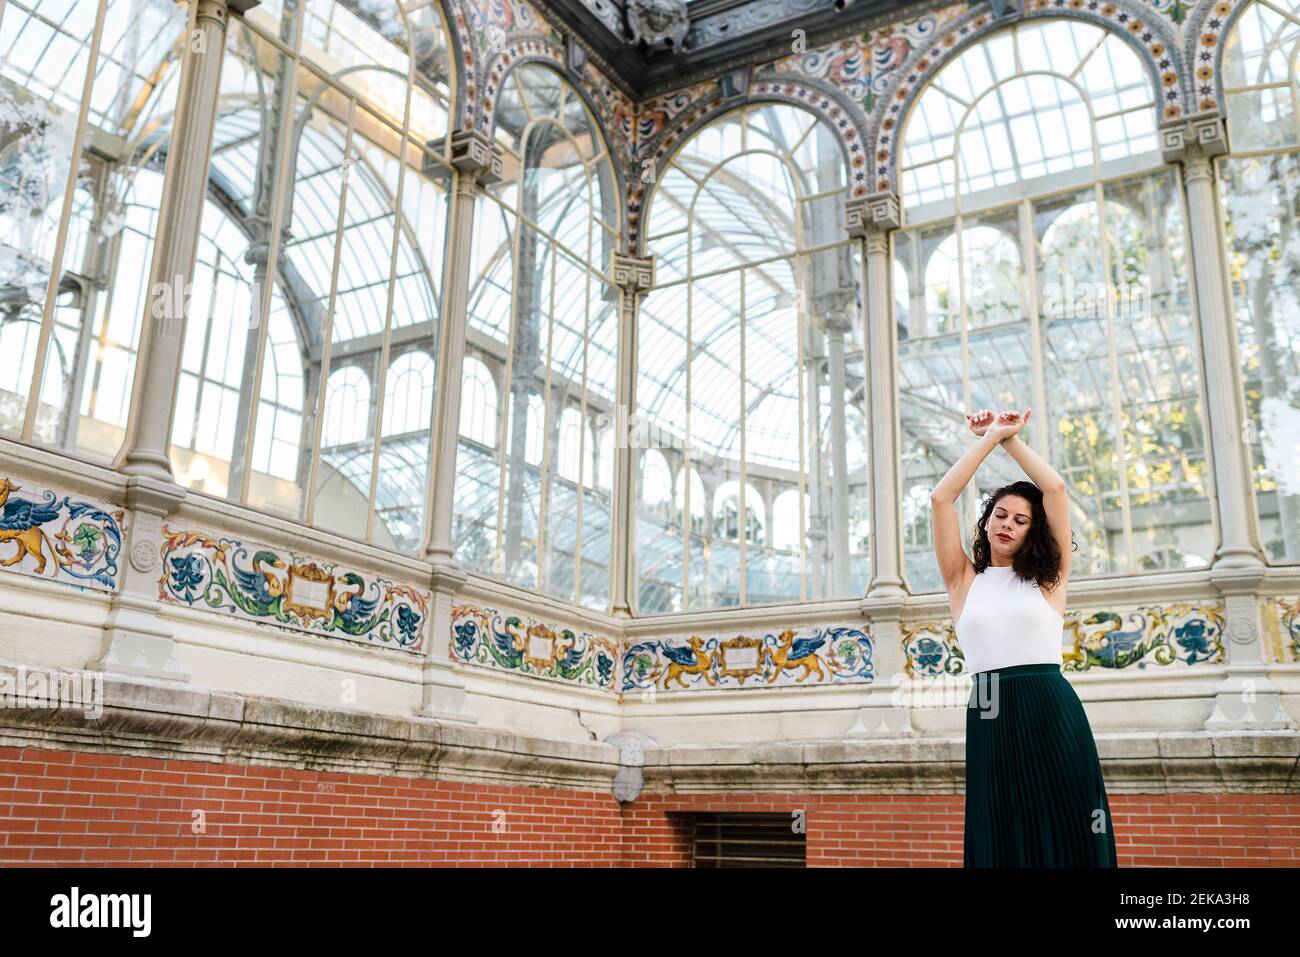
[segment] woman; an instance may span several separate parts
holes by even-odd
[[[1080,700],[1061,670],[1063,617],[1073,547],[1065,483],[1057,472],[1017,437],[1033,411],[994,413],[988,409],[965,416],[978,441],[955,463],[937,485],[931,499],[937,560],[947,589],[957,639],[974,682],[966,713],[966,778],[964,867],[1115,867],[1117,862],[1109,806],[1093,734]],[[973,564],[962,548],[955,502],[984,458],[1001,444],[1033,481],[1018,481],[995,490],[984,503],[972,542]]]

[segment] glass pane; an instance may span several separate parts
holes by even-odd
[[[294,405],[287,415],[302,415],[301,363],[277,371],[272,343],[282,344],[295,338],[282,282],[272,282],[269,233],[278,199],[273,169],[258,170],[264,132],[258,104],[261,63],[280,64],[288,77],[291,61],[253,33],[240,30],[229,36],[221,76],[221,95],[214,127],[209,192],[203,204],[191,302],[182,350],[182,366],[173,425],[171,459],[178,483],[198,491],[239,501],[242,496],[244,454],[254,408],[253,393],[262,328],[267,326],[267,369],[289,376],[283,403]],[[258,399],[280,407],[279,378],[273,373]],[[267,322],[262,322],[263,292],[271,284]],[[293,428],[283,419],[281,437]],[[276,135],[272,129],[266,146],[270,149]],[[269,443],[262,452],[269,457]]]
[[[0,219],[0,282],[9,290],[0,317],[0,435],[21,436],[25,423],[52,276],[57,267],[42,374],[32,418],[32,437],[39,442],[105,459],[113,457],[124,434],[140,323],[150,305],[146,285],[159,192],[156,173],[147,170],[158,144],[148,138],[172,110],[180,65],[166,56],[185,26],[185,10],[165,0],[106,1],[97,59],[90,59],[99,2],[83,0],[53,6],[10,1],[0,22],[0,97],[6,131]],[[87,148],[99,133],[123,138],[130,149],[116,164],[105,163]],[[69,182],[87,71],[93,76],[79,166]]]
[[[750,490],[741,506],[741,412],[745,398],[740,371],[741,293],[742,271],[738,270],[694,281],[690,287],[690,355],[688,419],[689,460],[693,471],[690,486],[684,489],[692,523],[688,610],[740,604],[741,534],[751,539],[758,531],[758,514],[752,499],[758,497]],[[698,490],[693,485],[696,474],[701,482]],[[694,560],[697,546],[702,561]]]
[[[1168,172],[1105,186],[1115,337],[1124,426],[1125,456],[1136,571],[1207,566],[1217,545],[1208,496],[1197,340],[1190,308],[1182,209],[1176,177]]]
[[[645,614],[684,610],[683,588],[685,535],[685,483],[678,479],[685,467],[686,413],[687,328],[678,318],[686,315],[686,285],[678,284],[652,290],[639,302],[636,407],[629,440],[637,451],[636,539],[635,552],[638,611]],[[702,488],[691,500],[691,508],[703,516]]]
[[[1300,473],[1295,464],[1300,458],[1300,310],[1300,214],[1300,155],[1293,152],[1253,158],[1219,160],[1223,184],[1222,195],[1238,346],[1247,415],[1241,437],[1250,447],[1254,492],[1262,543],[1271,561],[1300,562]]]
[[[609,431],[617,376],[617,297],[599,279],[612,247],[608,224],[616,221],[607,194],[611,185],[606,148],[591,141],[598,127],[565,77],[539,64],[524,64],[507,76],[497,100],[497,140],[504,150],[503,177],[477,205],[471,268],[464,398],[478,397],[479,406],[462,408],[454,537],[456,554],[466,565],[519,585],[604,610],[609,602],[613,433],[598,437],[602,422]]]
[[[1115,383],[1105,297],[1106,291],[1100,217],[1095,191],[1089,190],[1037,202],[1034,208],[1037,253],[1044,384],[1051,461],[1067,483],[1072,501],[1080,507],[1072,512],[1071,525],[1079,546],[1072,563],[1072,575],[1094,575],[1128,570],[1124,525],[1125,511],[1119,471],[1119,429],[1114,406]]]
[[[325,397],[315,495],[314,523],[351,537],[366,538],[375,467],[378,399],[387,382],[382,348],[387,327],[390,363],[393,355],[395,313],[391,323],[388,317],[389,281],[395,224],[393,205],[397,171],[388,151],[359,133],[354,136],[347,187],[332,324],[331,360],[325,382]],[[398,542],[382,521],[375,521],[371,530],[374,543],[396,549]],[[375,509],[383,509],[383,504],[375,494]],[[382,474],[385,465],[381,455],[379,469]],[[395,311],[398,293],[393,291]]]
[[[898,370],[902,488],[902,520],[905,575],[913,591],[941,590],[943,586],[934,557],[929,498],[934,486],[970,444],[963,416],[969,410],[965,397],[964,362],[959,322],[959,259],[956,253],[956,234],[949,224],[941,228],[901,230],[894,237],[895,261],[914,278],[911,282],[906,326],[900,326],[898,334]],[[963,534],[975,521],[971,498],[965,495],[956,501]]]
[[[504,553],[500,550],[503,449],[509,446],[509,434],[505,431],[507,403],[501,384],[505,381],[513,314],[512,297],[514,214],[495,200],[498,190],[490,190],[489,196],[476,203],[471,259],[466,354],[462,377],[463,386],[453,531],[457,560],[469,569],[500,577],[504,570]]]
[[[1292,0],[1281,0],[1275,3],[1251,3],[1241,13],[1224,45],[1221,76],[1225,94],[1230,143],[1237,152],[1292,146],[1300,142],[1296,105],[1300,94],[1300,80],[1294,69],[1300,32],[1300,4]]]

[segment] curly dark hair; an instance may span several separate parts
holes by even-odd
[[[1029,530],[1022,545],[1014,556],[1013,567],[1016,574],[1022,580],[1036,580],[1042,589],[1053,590],[1059,582],[1061,561],[1060,548],[1051,533],[1043,503],[1043,494],[1040,488],[1031,481],[1021,480],[999,487],[989,494],[982,507],[972,542],[973,563],[977,573],[981,572],[991,564],[991,548],[985,526],[998,501],[1006,495],[1019,495],[1031,504],[1031,520]],[[1072,534],[1072,551],[1078,549]]]

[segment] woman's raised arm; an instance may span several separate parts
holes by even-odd
[[[937,563],[946,586],[950,592],[959,581],[970,561],[963,550],[955,501],[973,476],[977,468],[1006,435],[990,428],[954,463],[933,490],[931,497],[932,523]]]
[[[1021,466],[1030,479],[1040,488],[1043,494],[1043,506],[1052,535],[1056,539],[1061,556],[1059,572],[1061,581],[1068,581],[1072,566],[1073,546],[1067,487],[1065,481],[1051,465],[1020,439],[1019,435],[1012,435],[1003,442],[1004,448]]]

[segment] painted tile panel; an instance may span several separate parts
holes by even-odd
[[[875,680],[871,637],[866,630],[853,626],[805,626],[757,635],[735,634],[677,636],[643,641],[629,645],[624,655],[622,691],[704,689],[822,685]]]
[[[374,575],[366,575],[330,562],[315,560],[281,549],[253,544],[203,531],[184,529],[174,531],[164,524],[162,545],[163,571],[159,581],[159,600],[239,617],[308,633],[419,652],[424,648],[430,604],[430,593]]]
[[[619,645],[615,640],[544,623],[523,615],[505,613],[471,604],[459,604],[452,608],[451,653],[454,660],[535,676],[550,678],[614,692]]]
[[[122,508],[99,501],[82,499],[69,493],[8,477],[0,478],[0,570],[57,581],[81,587],[113,592],[120,586],[119,560],[124,536],[125,514]]]
[[[1224,605],[1220,603],[1182,603],[1095,611],[1086,614],[1076,611],[1067,612],[1062,633],[1063,672],[1077,672],[1098,669],[1144,669],[1150,666],[1220,664],[1226,660]],[[906,672],[912,677],[966,674],[965,661],[949,618],[904,624],[902,637]]]

